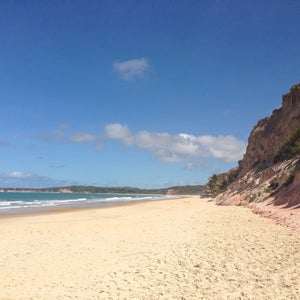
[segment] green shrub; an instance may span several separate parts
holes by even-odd
[[[275,156],[273,161],[274,163],[282,161],[289,159],[293,157],[297,154],[300,153],[300,127],[298,127],[292,134],[290,139],[285,143],[283,145]]]
[[[238,174],[238,169],[236,168],[237,169],[233,169],[226,173],[218,174],[214,174],[211,176],[209,178],[207,185],[213,197],[214,197],[223,192],[226,191],[227,187],[235,180]]]

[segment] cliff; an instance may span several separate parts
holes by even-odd
[[[287,94],[283,95],[282,107],[273,111],[272,115],[259,121],[252,131],[249,137],[246,152],[243,158],[239,163],[238,174],[237,178],[228,186],[226,191],[216,197],[216,203],[222,205],[245,205],[251,207],[255,212],[275,218],[278,222],[295,226],[300,228],[300,83],[293,86]]]
[[[252,131],[248,141],[248,146],[245,154],[243,160],[239,162],[239,178],[243,177],[248,172],[253,169],[264,168],[271,166],[277,154],[285,143],[290,139],[292,135],[300,126],[300,83],[291,88],[289,93],[283,96],[282,107],[274,110],[271,116],[259,121]]]

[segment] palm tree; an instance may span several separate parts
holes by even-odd
[[[215,196],[217,192],[218,188],[218,176],[215,174],[214,173],[211,177],[210,175],[207,185],[209,188],[213,196]]]

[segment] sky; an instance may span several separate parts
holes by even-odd
[[[70,185],[129,186],[144,188],[158,188],[180,185],[205,184],[211,174],[224,172],[237,165],[245,151],[249,134],[259,119],[271,115],[273,110],[281,106],[283,94],[300,81],[300,0],[250,0],[172,0],[157,1],[135,0],[35,0],[1,0],[0,5],[0,100],[1,107],[0,130],[0,187],[18,187],[35,188]]]

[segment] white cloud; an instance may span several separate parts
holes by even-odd
[[[25,173],[18,171],[14,171],[8,174],[9,179],[10,178],[28,178],[32,177],[32,174],[30,173]]]
[[[66,139],[66,130],[72,127],[70,124],[60,124],[58,127],[53,130],[49,132],[42,133],[35,136],[37,138],[41,140],[48,141],[64,142]]]
[[[148,150],[161,161],[166,162],[188,162],[188,168],[194,167],[198,164],[194,160],[200,160],[204,158],[214,158],[226,162],[235,162],[242,158],[245,151],[246,145],[243,141],[239,140],[232,136],[209,136],[211,135],[196,136],[184,133],[172,135],[168,133],[156,133],[145,131],[134,133],[133,134],[126,125],[116,124],[108,124],[105,129],[105,134],[107,139],[118,139],[124,144],[130,146],[135,146],[139,148]],[[204,165],[204,163],[202,162],[197,165]]]
[[[217,158],[222,160],[226,162],[233,162],[241,159],[245,151],[246,145],[243,141],[237,139],[230,135],[228,136],[204,136],[198,137],[199,144],[203,146],[211,157]]]
[[[118,139],[122,141],[125,145],[130,145],[132,142],[132,137],[133,137],[131,132],[127,126],[128,125],[124,125],[116,123],[114,124],[110,124],[105,127],[105,137],[109,139]]]
[[[28,172],[17,171],[13,171],[9,173],[0,173],[0,187],[7,188],[17,188],[15,187],[24,188],[38,188],[54,186],[58,186],[69,185],[70,183],[71,182],[54,180],[48,177]]]
[[[96,137],[94,135],[86,133],[77,133],[71,136],[70,137],[70,141],[76,143],[85,143],[90,142],[96,140]]]
[[[113,65],[114,70],[117,72],[122,79],[128,81],[143,77],[145,73],[149,68],[149,63],[147,59],[143,58],[139,58],[137,59],[133,59],[125,61],[119,62],[114,62]]]
[[[53,131],[53,135],[54,134],[57,136],[64,136],[65,134],[65,130],[72,127],[71,126],[70,124],[61,124]]]
[[[53,130],[49,132],[43,133],[36,136],[38,139],[50,142],[63,143],[67,143],[69,142],[74,143],[86,143],[95,141],[99,138],[93,134],[81,132],[73,133],[70,132],[72,126],[68,124],[62,124]]]
[[[209,168],[209,164],[204,160],[203,159],[199,159],[194,161],[188,162],[187,163],[185,167],[186,170],[190,170],[202,168],[200,169],[207,169]]]

